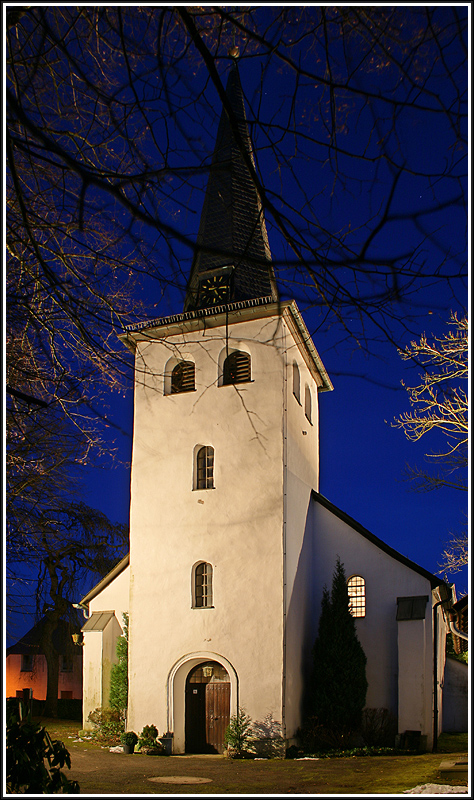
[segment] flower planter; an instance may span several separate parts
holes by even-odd
[[[132,731],[127,731],[121,734],[121,743],[124,753],[128,754],[132,754],[136,745],[138,741],[138,737],[136,733]]]
[[[165,751],[166,755],[171,755],[172,753],[172,748],[173,738],[172,734],[170,735],[165,735],[159,738],[159,740],[163,746]]]

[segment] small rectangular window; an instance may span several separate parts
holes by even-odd
[[[72,672],[73,670],[73,661],[72,657],[63,655],[64,656],[61,656],[60,668],[61,672]]]
[[[31,672],[33,669],[33,655],[29,654],[26,654],[21,656],[21,671],[24,672]]]
[[[400,621],[424,619],[426,614],[426,607],[429,597],[427,596],[410,596],[406,597],[397,597],[397,614],[396,619]]]

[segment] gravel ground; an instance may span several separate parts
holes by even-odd
[[[432,795],[443,794],[467,794],[468,790],[467,787],[428,783],[428,784],[419,785],[402,793],[407,794],[428,794]],[[186,782],[185,778],[177,779],[173,777],[169,778],[149,778],[149,780],[166,783],[171,783],[175,782],[182,783]],[[123,746],[109,747],[109,752],[114,753],[123,753]],[[294,761],[318,761],[321,759],[314,757],[302,757]],[[190,778],[189,782],[203,781],[203,779]],[[255,759],[257,761],[266,759]],[[75,741],[81,741],[80,739]]]

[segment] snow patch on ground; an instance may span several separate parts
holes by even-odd
[[[423,785],[419,785],[412,789],[403,791],[403,793],[414,793],[437,794],[445,794],[449,793],[453,794],[458,793],[467,793],[468,791],[467,787],[459,786],[455,786],[432,784],[425,784]]]

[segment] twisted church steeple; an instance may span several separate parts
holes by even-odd
[[[202,212],[199,231],[184,306],[184,312],[240,301],[269,297],[276,301],[278,297],[261,200],[252,175],[255,165],[245,111],[244,99],[236,61],[234,59],[226,86],[229,111],[223,107]]]

